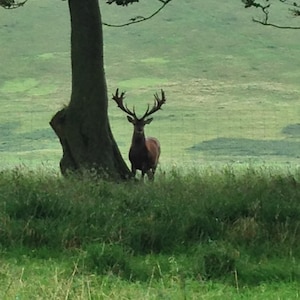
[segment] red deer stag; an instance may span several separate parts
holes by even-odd
[[[146,118],[148,117],[157,111],[161,109],[161,107],[166,101],[165,94],[163,90],[161,90],[161,100],[158,95],[159,94],[154,94],[155,99],[153,107],[152,106],[151,110],[149,105],[144,115],[140,118],[136,117],[135,109],[133,106],[133,111],[129,110],[126,104],[124,106],[123,101],[125,97],[125,92],[122,92],[120,96],[118,88],[112,98],[117,104],[119,108],[127,114],[127,118],[129,122],[133,124],[134,128],[131,145],[129,153],[129,159],[131,163],[131,170],[134,177],[136,174],[136,170],[141,170],[143,180],[145,173],[151,181],[152,179],[153,181],[161,150],[159,141],[153,137],[145,137],[144,131],[144,127],[146,124],[150,124],[153,118]]]

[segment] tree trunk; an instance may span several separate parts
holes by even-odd
[[[128,178],[132,175],[122,158],[116,143],[112,135],[107,114],[108,98],[104,69],[103,52],[103,40],[100,10],[98,0],[69,0],[69,5],[71,20],[71,51],[72,73],[72,92],[69,106],[56,113],[50,122],[50,124],[59,138],[63,151],[63,156],[60,162],[60,166],[62,174],[75,171],[93,170],[103,175],[115,178]]]

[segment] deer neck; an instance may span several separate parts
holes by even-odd
[[[142,133],[138,133],[134,132],[132,138],[132,144],[135,145],[144,145],[145,143],[145,136],[144,132]]]

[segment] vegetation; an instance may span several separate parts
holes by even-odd
[[[233,2],[220,6],[218,1],[185,1],[179,6],[171,4],[156,20],[117,30],[111,27],[104,27],[106,70],[109,96],[118,87],[127,92],[126,103],[141,112],[153,100],[153,94],[163,88],[167,96],[167,105],[146,129],[146,135],[156,136],[162,143],[161,163],[154,182],[142,184],[136,182],[116,183],[100,180],[92,173],[93,180],[60,177],[58,167],[61,150],[48,122],[55,111],[59,110],[70,100],[69,25],[66,2],[30,0],[23,8],[9,11],[1,9],[0,51],[2,71],[0,78],[1,171],[0,176],[0,299],[8,299],[275,299],[299,299],[299,292],[299,171],[299,68],[295,61],[299,54],[299,44],[294,32],[275,30],[254,24],[250,21],[253,13]],[[133,128],[114,104],[110,103],[109,112],[111,126],[123,156],[127,158]],[[151,2],[118,9],[103,5],[104,21],[119,24],[126,22],[133,6],[139,8],[131,15],[150,15],[145,10],[154,11]]]
[[[249,294],[251,289],[260,291],[263,285],[269,285],[267,291],[274,288],[271,283],[279,282],[286,287],[281,294],[300,293],[295,283],[300,280],[299,255],[300,225],[299,221],[300,205],[299,173],[283,174],[275,170],[250,168],[238,172],[227,166],[222,170],[209,168],[201,172],[195,171],[185,175],[175,169],[168,175],[160,174],[153,183],[142,184],[135,182],[118,184],[97,179],[79,180],[75,178],[62,179],[54,174],[18,169],[0,173],[1,204],[0,211],[1,229],[0,233],[2,276],[0,282],[2,298],[20,297],[27,300],[33,288],[38,288],[38,297],[42,298],[48,293],[62,300],[69,292],[69,297],[83,299],[88,292],[91,299],[107,293],[113,295],[121,285],[126,297],[130,297],[133,288],[136,295],[133,299],[138,299],[142,293],[144,298],[154,299],[159,296],[151,288],[160,286],[162,295],[172,296],[176,289],[188,299],[195,299],[199,293],[227,289],[230,295]],[[35,267],[42,280],[35,274]],[[147,286],[147,292],[142,292]]]

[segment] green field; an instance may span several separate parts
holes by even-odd
[[[127,92],[126,102],[142,114],[155,93],[164,88],[168,102],[146,129],[146,134],[158,137],[162,146],[160,169],[153,183],[112,183],[93,178],[61,178],[58,167],[62,152],[59,142],[48,123],[54,113],[68,103],[70,96],[70,31],[67,1],[29,0],[24,7],[14,10],[0,10],[0,133],[0,300],[62,299],[164,299],[186,300],[195,299],[271,299],[300,299],[299,195],[300,103],[299,71],[300,43],[296,32],[264,27],[253,23],[251,19],[258,11],[245,9],[239,1],[228,1],[224,4],[219,1],[174,0],[160,14],[150,21],[122,28],[104,27],[106,75],[109,95],[119,88]],[[105,5],[105,0],[100,0],[104,22],[120,24],[137,15],[149,15],[156,8],[155,1],[144,1],[124,8]],[[109,104],[110,123],[121,152],[126,161],[133,127],[128,121],[112,100]],[[294,23],[298,20],[277,14],[280,23]]]
[[[148,22],[122,28],[104,27],[106,71],[109,95],[118,87],[126,91],[128,106],[136,105],[138,112],[143,113],[147,104],[153,102],[153,94],[163,88],[167,96],[167,104],[162,112],[156,113],[154,122],[146,128],[146,134],[159,137],[162,146],[161,169],[167,169],[173,165],[198,166],[217,164],[274,164],[294,166],[300,162],[298,153],[300,138],[299,68],[297,62],[300,50],[296,32],[267,28],[253,23],[250,18],[257,12],[245,10],[240,3],[228,3],[220,6],[218,1],[199,2],[186,0],[183,4],[174,1],[158,16]],[[47,123],[54,113],[69,101],[70,95],[69,15],[66,3],[61,1],[56,2],[31,0],[25,7],[14,11],[0,10],[0,45],[1,69],[0,80],[1,168],[23,164],[30,166],[43,165],[56,169],[61,155],[61,146]],[[126,160],[133,129],[121,111],[111,101],[109,109],[111,125],[122,154]],[[123,8],[110,6],[101,3],[104,21],[118,24],[135,15],[147,15],[155,8],[153,3],[136,5]]]

